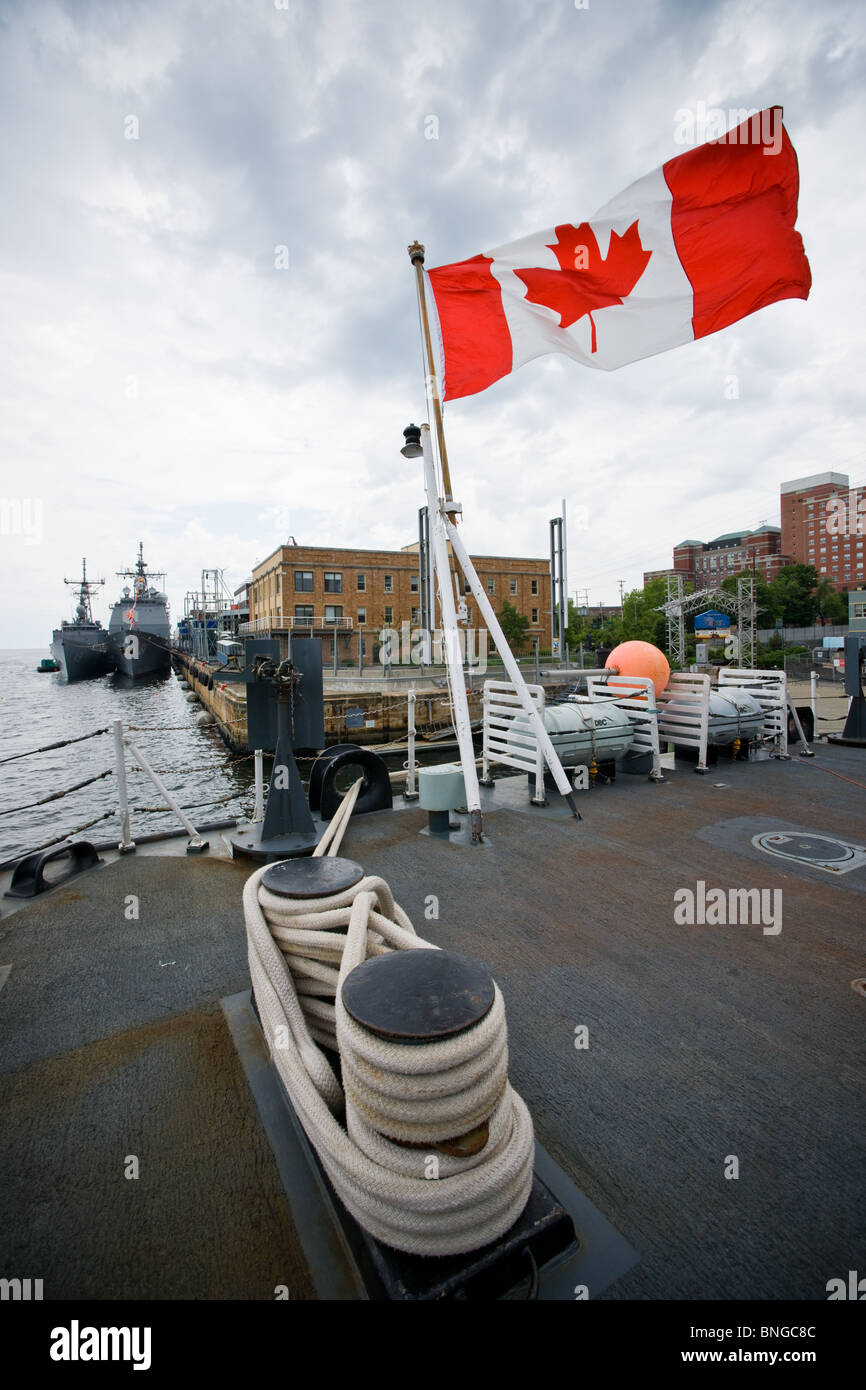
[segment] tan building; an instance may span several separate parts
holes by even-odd
[[[400,627],[400,623],[421,624],[421,597],[418,542],[397,551],[282,545],[253,569],[249,589],[249,622],[240,628],[248,634],[349,634],[359,630],[373,634],[385,627]],[[472,560],[496,613],[506,599],[530,620],[529,634],[538,633],[544,646],[550,640],[550,593],[549,560],[475,555]],[[467,585],[463,585],[469,627],[485,627]],[[436,626],[441,621],[436,603]]]

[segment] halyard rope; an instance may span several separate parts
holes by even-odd
[[[286,1091],[340,1198],[362,1226],[385,1244],[419,1255],[461,1254],[496,1239],[513,1225],[525,1206],[531,1188],[534,1151],[532,1122],[525,1104],[509,1085],[504,1003],[497,986],[490,1012],[475,1026],[447,1040],[413,1046],[392,1043],[365,1029],[348,1015],[341,1001],[342,982],[367,957],[405,949],[437,949],[419,937],[383,879],[369,876],[345,892],[324,898],[299,900],[273,894],[262,885],[263,867],[248,879],[243,892],[251,978],[265,1036]],[[479,1153],[460,1158],[436,1151],[431,1171],[431,1150],[442,1141],[460,1136],[488,1120],[490,1137]],[[345,1096],[319,1044],[339,1049]]]

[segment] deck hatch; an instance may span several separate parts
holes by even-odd
[[[834,874],[846,873],[866,865],[866,848],[837,838],[808,832],[767,831],[753,837],[752,844],[766,853],[784,859],[791,860]]]

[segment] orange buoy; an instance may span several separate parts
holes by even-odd
[[[647,678],[652,680],[656,696],[667,687],[670,675],[669,663],[661,650],[650,643],[638,640],[631,640],[618,645],[610,654],[605,664],[607,668],[617,668],[621,675]]]

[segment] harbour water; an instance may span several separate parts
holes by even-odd
[[[88,824],[87,837],[97,841],[111,839],[119,828],[113,740],[110,733],[6,763],[13,755],[65,740],[78,739],[121,718],[128,729],[132,725],[141,751],[182,806],[195,806],[199,820],[250,815],[253,805],[253,759],[230,753],[214,729],[199,729],[194,720],[201,707],[184,700],[185,687],[171,675],[134,681],[116,674],[69,685],[59,674],[40,674],[37,669],[43,649],[0,651],[0,765],[3,771],[0,823],[0,862],[60,839]],[[133,835],[178,827],[172,812],[144,810],[165,803],[145,772],[128,772]],[[30,804],[110,768],[109,775],[63,798],[33,808]]]

